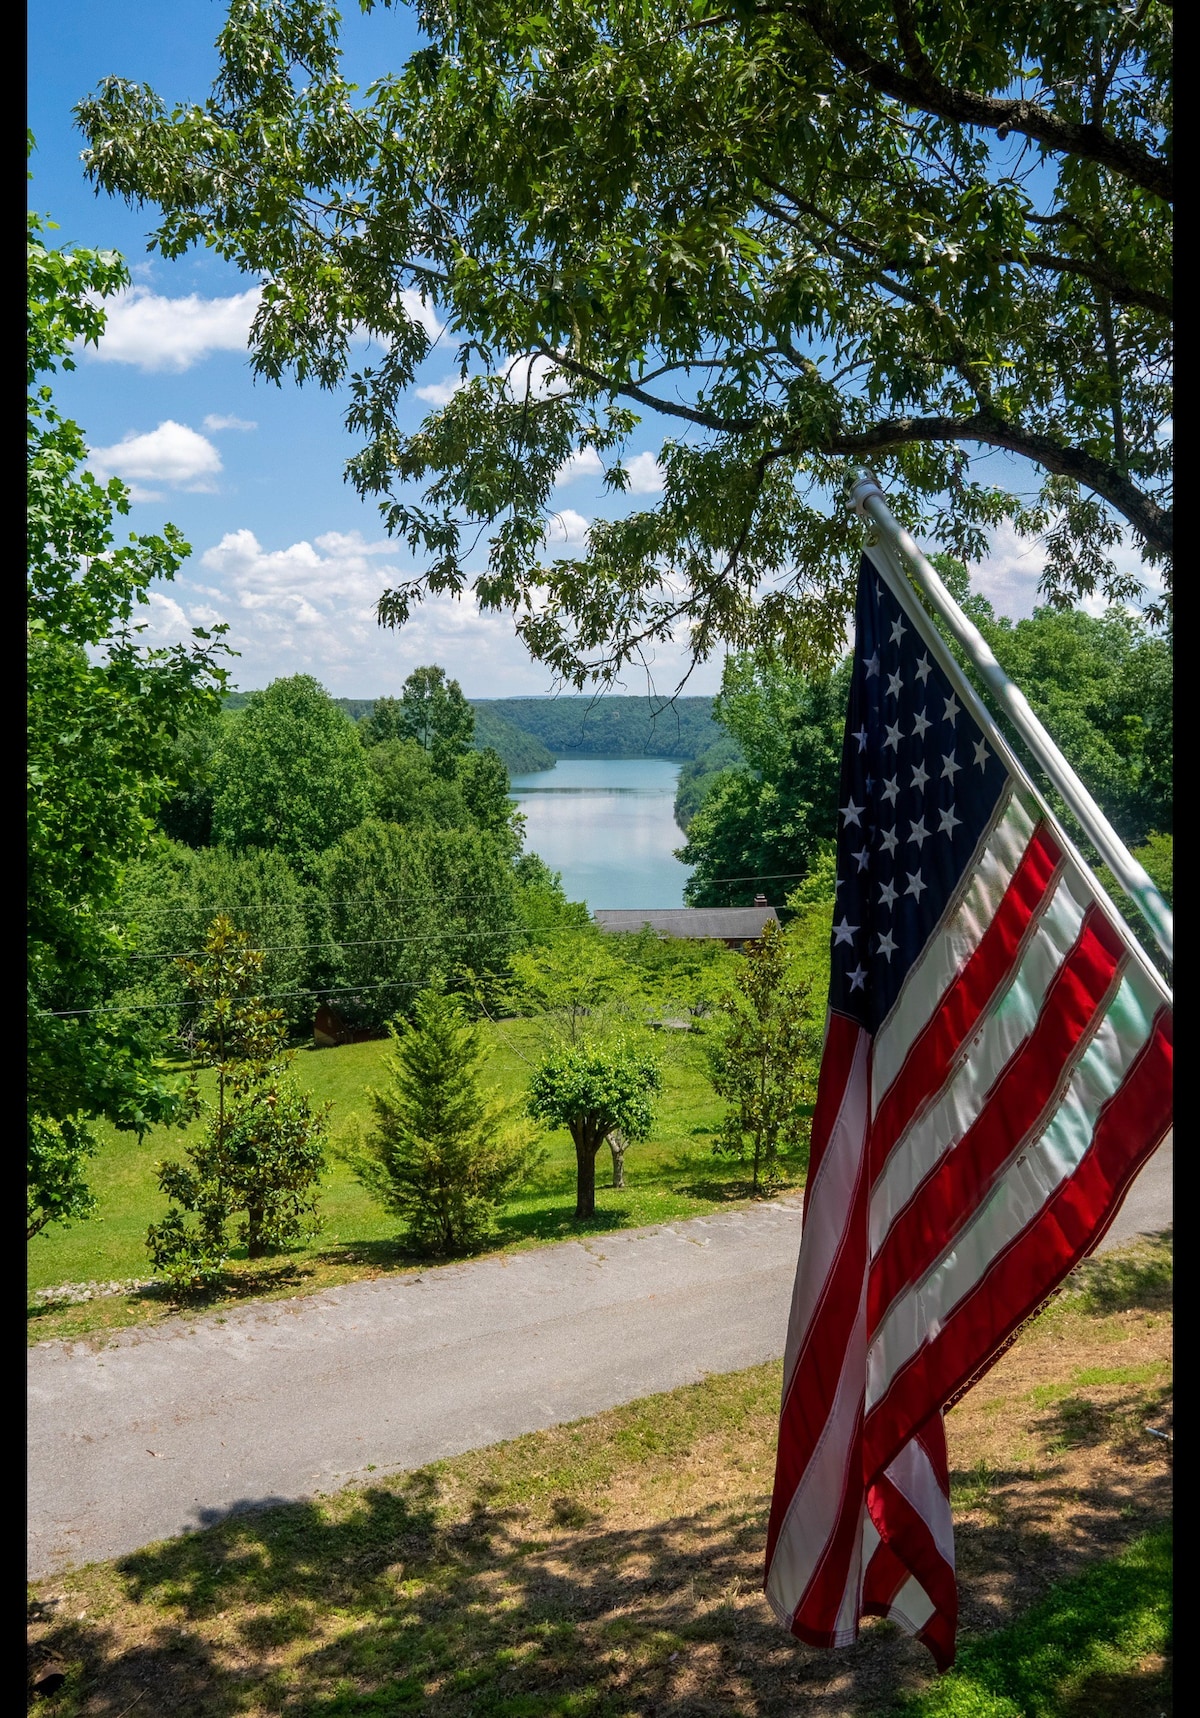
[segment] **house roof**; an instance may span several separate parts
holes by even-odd
[[[679,938],[706,939],[750,939],[760,937],[766,922],[778,922],[774,907],[760,906],[732,908],[612,909],[594,911],[594,920],[601,929],[612,932],[639,932],[646,926],[662,935]]]

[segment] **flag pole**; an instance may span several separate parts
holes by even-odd
[[[849,489],[849,499],[859,516],[876,526],[887,548],[902,559],[919,590],[942,619],[1061,796],[1096,851],[1144,917],[1168,962],[1173,959],[1173,921],[1171,909],[1142,866],[1136,861],[1030,707],[1023,694],[1003,670],[977,628],[963,612],[917,544],[892,513],[873,473],[860,467]],[[941,666],[970,693],[978,715],[986,713],[935,629],[929,628],[926,640],[942,659]],[[900,590],[893,592],[903,602]]]

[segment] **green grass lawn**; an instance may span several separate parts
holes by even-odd
[[[516,1247],[697,1215],[750,1196],[744,1166],[713,1156],[711,1141],[723,1109],[706,1078],[702,1037],[663,1032],[664,1091],[653,1136],[626,1153],[624,1190],[612,1190],[610,1156],[603,1147],[597,1161],[597,1211],[594,1221],[582,1225],[574,1219],[575,1159],[573,1145],[565,1129],[544,1134],[547,1157],[535,1177],[499,1214],[494,1246]],[[29,1249],[30,1331],[34,1340],[107,1328],[161,1314],[162,1302],[124,1294],[69,1307],[32,1302],[34,1291],[56,1285],[147,1279],[151,1274],[145,1243],[147,1227],[168,1208],[156,1185],[155,1164],[181,1154],[189,1129],[155,1129],[142,1139],[105,1128],[103,1149],[91,1164],[89,1180],[100,1201],[96,1217],[68,1228],[53,1228],[32,1240]],[[319,1207],[324,1226],[313,1242],[248,1271],[234,1252],[234,1282],[241,1292],[292,1293],[324,1287],[355,1275],[409,1267],[416,1262],[398,1240],[396,1220],[371,1200],[346,1167],[331,1156]],[[298,1079],[317,1101],[332,1101],[331,1131],[334,1137],[357,1117],[368,1120],[367,1088],[383,1082],[388,1042],[378,1041],[334,1049],[301,1051],[292,1066]],[[485,1076],[503,1095],[518,1098],[528,1083],[539,1040],[537,1022],[521,1020],[486,1027],[493,1044]]]
[[[29,1593],[32,1680],[54,1671],[57,1688],[32,1704],[37,1718],[109,1718],[179,1712],[190,1718],[345,1718],[413,1712],[448,1718],[798,1718],[1158,1718],[1170,1710],[1169,1447],[1141,1431],[1167,1411],[1162,1397],[1130,1382],[1170,1355],[1169,1246],[1137,1246],[1083,1268],[1073,1292],[1025,1330],[1002,1362],[946,1416],[963,1621],[957,1667],[939,1678],[925,1649],[887,1623],[867,1622],[857,1645],[832,1653],[794,1642],[769,1614],[760,1588],[782,1369],[779,1361],[720,1376],[408,1472],[251,1514],[37,1583]],[[1089,1396],[1094,1410],[1088,1438],[1063,1440],[1051,1382]],[[988,1495],[971,1495],[981,1448],[989,1457]]]

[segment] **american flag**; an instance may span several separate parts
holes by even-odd
[[[1170,1128],[1171,1020],[1167,994],[1030,788],[969,714],[970,695],[933,661],[914,606],[903,608],[864,555],[859,582],[853,675],[843,752],[829,1015],[814,1118],[802,1240],[789,1327],[765,1585],[771,1608],[796,1637],[818,1646],[851,1644],[863,1615],[885,1616],[926,1643],[940,1669],[954,1662],[957,1596],[943,1409],[1003,1352],[1008,1340],[1106,1231],[1133,1177]]]

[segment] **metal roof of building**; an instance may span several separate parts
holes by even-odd
[[[775,909],[769,905],[732,908],[622,909],[596,910],[593,915],[596,923],[605,931],[638,933],[647,925],[660,934],[672,937],[699,939],[750,939],[759,937],[766,922],[778,922]]]

